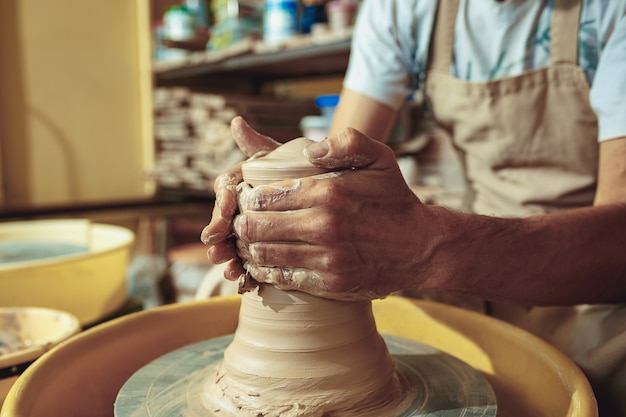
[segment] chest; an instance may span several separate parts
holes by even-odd
[[[530,70],[547,67],[550,63],[550,44],[552,37],[552,29],[553,1],[531,0],[511,0],[504,2],[477,0],[461,0],[455,22],[454,57],[452,68],[453,75],[464,80],[481,82],[518,75]],[[600,50],[598,27],[599,23],[593,7],[582,7],[578,42],[574,39],[571,40],[578,43],[579,58],[578,64],[585,72],[590,83],[593,78],[598,62]]]

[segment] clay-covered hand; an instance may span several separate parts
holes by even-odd
[[[424,267],[428,254],[423,242],[434,238],[418,228],[418,218],[421,224],[428,223],[432,215],[405,183],[391,149],[353,129],[347,129],[318,143],[309,145],[304,152],[313,164],[336,171],[330,173],[294,180],[287,180],[242,191],[240,195],[240,213],[233,222],[240,256],[245,262],[245,268],[257,281],[271,283],[280,288],[299,290],[323,297],[348,300],[381,298],[395,291],[408,287]]]
[[[216,199],[210,223],[203,230],[201,236],[202,242],[209,246],[207,253],[210,261],[216,264],[228,262],[224,272],[226,278],[234,280],[244,273],[242,262],[237,256],[232,224],[234,217],[238,210],[236,190],[237,185],[242,182],[241,164],[238,164],[217,177],[214,186]],[[252,158],[262,155],[276,148],[280,143],[255,131],[247,124],[243,118],[238,116],[231,121],[231,132],[234,140],[245,155]]]

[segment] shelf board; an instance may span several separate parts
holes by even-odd
[[[157,84],[193,78],[203,77],[235,79],[259,82],[278,79],[306,77],[343,74],[347,67],[350,51],[350,38],[345,38],[334,42],[322,43],[302,42],[293,47],[286,47],[275,50],[261,50],[252,42],[237,46],[231,51],[218,55],[214,52],[203,52],[186,61],[174,63],[155,63],[154,72]]]

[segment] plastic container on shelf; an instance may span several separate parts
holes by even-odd
[[[164,23],[164,36],[168,39],[176,41],[187,41],[195,38],[195,18],[184,6],[176,5],[169,8],[164,15],[163,19]]]
[[[352,27],[354,22],[358,7],[356,2],[349,0],[332,0],[327,3],[326,10],[330,29],[334,31],[341,31],[346,30]]]
[[[299,23],[299,5],[298,0],[264,0],[264,7],[263,40],[268,43],[280,43],[294,36],[298,33]]]
[[[187,10],[192,16],[194,20],[196,32],[199,30],[204,31],[208,30],[209,24],[209,9],[207,0],[185,0],[185,6]]]
[[[335,109],[339,101],[339,95],[320,95],[315,98],[315,105],[320,109],[321,113],[326,119],[329,127],[333,117]]]
[[[309,115],[302,118],[300,122],[300,128],[302,132],[303,136],[314,141],[320,141],[326,138],[328,134],[329,126],[327,118],[323,116],[315,115]]]
[[[325,2],[318,0],[310,0],[308,1],[303,1],[302,6],[301,32],[305,34],[311,33],[311,30],[314,25],[327,22],[327,17],[325,9]]]

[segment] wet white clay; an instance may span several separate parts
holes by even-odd
[[[376,329],[370,302],[342,302],[319,298],[300,292],[279,290],[270,285],[262,284],[258,289],[244,294],[235,338],[226,350],[220,369],[206,381],[203,396],[204,406],[216,415],[222,415],[278,417],[367,416],[395,415],[394,411],[403,409],[407,404],[401,404],[402,385],[394,369],[394,363],[381,336]]]
[[[205,381],[202,400],[205,407],[216,415],[262,417],[394,416],[405,407],[402,382],[395,370],[395,364],[376,328],[370,301],[340,301],[321,298],[295,291],[284,291],[267,284],[261,284],[256,288],[243,294],[238,327],[233,341],[225,351],[223,361],[217,370]],[[253,167],[244,165],[244,180],[254,177],[254,186],[278,180],[318,174],[323,171],[308,162],[301,151],[310,141],[303,139],[297,139],[254,162]]]
[[[327,170],[318,167],[310,163],[304,156],[303,151],[306,146],[314,142],[305,138],[297,138],[286,143],[263,157],[245,162],[242,167],[242,171],[245,182],[253,186],[263,185],[272,183],[286,179],[293,179],[316,175],[327,172]]]

